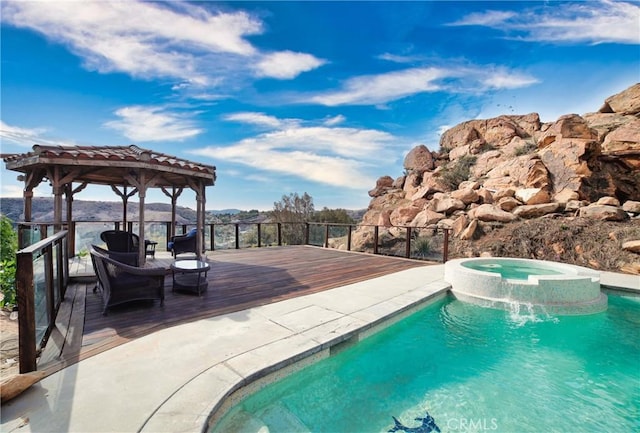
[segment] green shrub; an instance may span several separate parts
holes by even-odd
[[[428,256],[431,252],[433,248],[432,247],[431,239],[427,237],[418,237],[414,242],[414,246],[413,251],[414,255],[420,257],[424,257]]]
[[[471,166],[475,164],[477,157],[470,155],[464,155],[452,163],[446,165],[441,172],[441,178],[443,183],[451,190],[456,190],[460,183],[469,179]]]
[[[16,289],[15,284],[16,262],[16,253],[18,244],[17,239],[17,234],[13,227],[10,219],[3,215],[0,218],[0,290],[2,294],[0,301],[0,307],[8,307],[16,304]]]
[[[527,141],[521,146],[515,149],[514,154],[516,156],[520,156],[529,154],[537,150],[537,145],[533,139]]]

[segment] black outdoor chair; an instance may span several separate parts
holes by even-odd
[[[103,315],[107,315],[108,308],[117,305],[134,301],[159,299],[161,307],[164,302],[164,282],[166,270],[162,268],[140,268],[120,262],[100,252],[98,248],[92,247],[91,256],[98,281],[97,288],[101,291],[103,302]]]
[[[184,253],[192,253],[197,254],[197,229],[193,229],[186,234],[172,237],[171,241],[168,244],[168,250],[172,251],[172,256],[175,257],[179,254]]]
[[[122,252],[126,253],[139,252],[139,236],[131,232],[116,230],[108,230],[101,233],[100,237],[106,244],[109,251]]]
[[[128,253],[138,253],[140,246],[139,235],[130,232],[117,230],[108,230],[101,233],[100,237],[106,244],[109,251]],[[155,247],[156,243],[145,239],[145,254],[155,256]],[[138,266],[137,262],[132,266]],[[132,263],[124,262],[130,264]]]

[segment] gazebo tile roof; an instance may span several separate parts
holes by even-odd
[[[23,171],[27,168],[39,165],[62,165],[69,164],[69,160],[73,160],[73,166],[91,165],[82,162],[97,161],[113,161],[115,170],[118,166],[118,161],[125,164],[120,168],[129,167],[133,164],[139,163],[141,168],[145,166],[153,168],[155,166],[167,175],[167,171],[176,170],[185,171],[196,177],[210,178],[212,185],[216,178],[215,171],[215,166],[198,163],[133,145],[125,146],[58,146],[34,145],[32,152],[21,154],[5,155],[3,159],[9,169],[14,169],[18,171]]]

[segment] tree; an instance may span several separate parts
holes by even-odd
[[[312,216],[311,220],[315,222],[331,223],[344,224],[353,224],[356,222],[349,215],[345,209],[330,209],[325,207],[320,211],[317,212]]]
[[[4,215],[0,215],[0,289],[2,293],[2,298],[0,301],[0,306],[15,305],[16,301],[15,274],[16,270],[16,254],[18,243],[17,234],[12,225],[11,220]]]
[[[296,193],[292,193],[288,195],[283,195],[282,200],[278,202],[274,202],[274,207],[271,216],[273,221],[279,223],[284,223],[282,229],[283,241],[287,244],[300,244],[304,243],[305,233],[305,228],[303,224],[310,220],[314,213],[314,206],[312,197],[305,192],[301,197]]]

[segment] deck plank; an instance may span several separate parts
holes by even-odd
[[[52,364],[46,368],[54,370],[135,339],[166,328],[193,321],[237,311],[299,296],[314,293],[419,266],[428,266],[427,262],[384,256],[349,252],[310,246],[287,246],[207,252],[207,259],[211,267],[207,276],[209,287],[201,296],[172,291],[172,276],[169,270],[165,280],[165,304],[161,308],[158,301],[132,303],[110,309],[107,316],[102,316],[102,302],[100,294],[92,292],[93,284],[83,284],[86,295],[82,313],[77,312],[74,330],[78,330],[77,317],[85,317],[81,345],[76,337],[73,344],[65,345],[57,367]],[[174,259],[160,256],[147,261],[147,266],[159,266],[168,269]],[[74,309],[80,308],[74,302]]]

